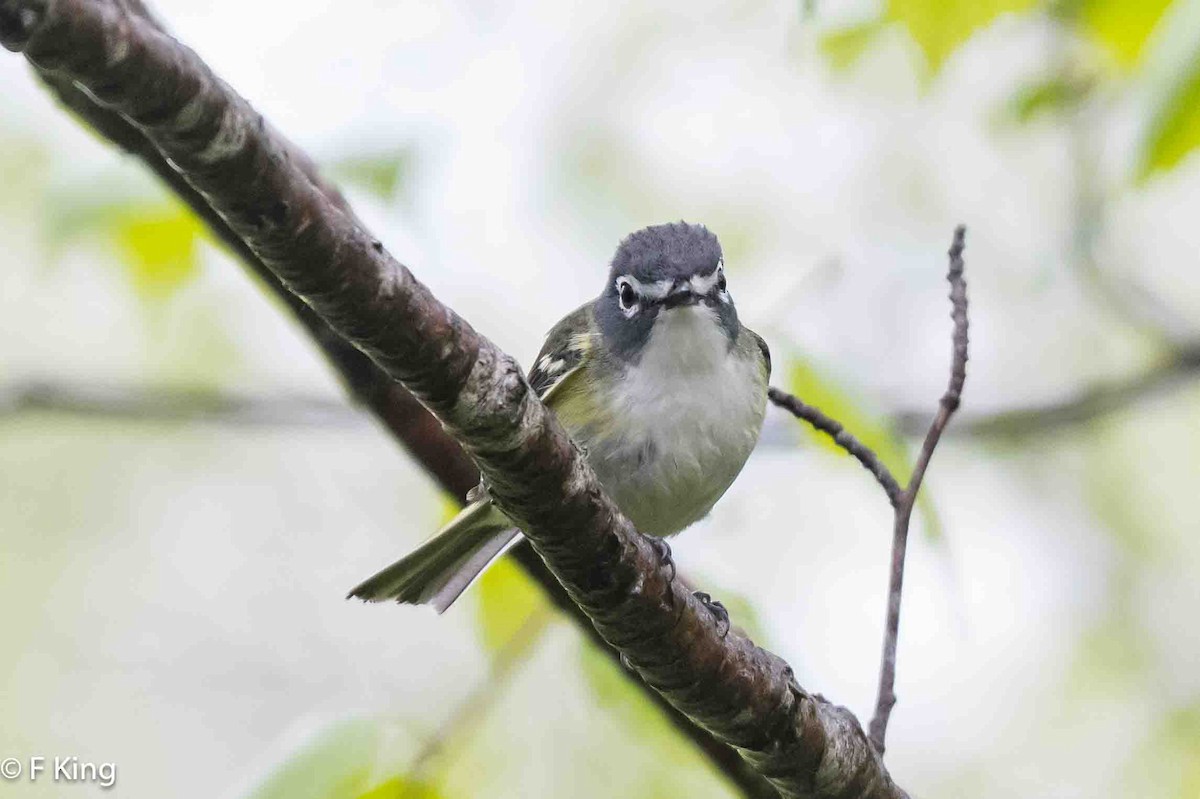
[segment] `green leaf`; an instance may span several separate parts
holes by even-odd
[[[145,297],[156,299],[172,294],[196,275],[198,270],[198,243],[204,232],[203,224],[187,207],[174,202],[164,207],[146,207],[123,209],[115,215],[113,235],[127,265],[135,287]]]
[[[850,395],[829,376],[807,361],[796,359],[790,366],[788,389],[805,403],[815,406],[844,425],[847,431],[876,453],[885,466],[894,473],[901,482],[911,469],[912,463],[903,437],[882,418],[863,409]],[[799,426],[803,436],[826,451],[847,457],[851,457],[829,437],[801,422]]]
[[[1084,0],[1078,12],[1079,25],[1089,38],[1111,55],[1115,63],[1123,69],[1130,69],[1139,63],[1144,52],[1146,43],[1173,0]]]
[[[1026,85],[1017,91],[1008,102],[1004,115],[1015,122],[1024,124],[1044,114],[1061,113],[1077,105],[1091,88],[1091,83],[1056,76],[1039,80]]]
[[[354,720],[339,723],[322,732],[292,755],[257,788],[247,795],[245,799],[355,799],[370,788],[381,737],[379,725],[372,720]]]
[[[359,795],[354,799],[442,799],[443,794],[427,784],[411,783],[400,777],[397,777],[387,781]]]
[[[1173,169],[1200,144],[1200,46],[1197,47],[1192,57],[1176,77],[1155,110],[1142,143],[1137,180],[1143,182],[1153,175]]]
[[[346,158],[329,165],[329,173],[333,178],[357,185],[384,201],[394,198],[398,188],[411,174],[413,162],[413,154],[408,148],[396,151],[371,155]]]
[[[503,557],[488,568],[475,588],[478,598],[478,621],[481,637],[485,646],[493,656],[499,653],[525,628],[535,614],[542,610],[545,600],[539,588],[510,558]]]
[[[204,225],[187,206],[164,195],[161,200],[136,198],[113,201],[108,198],[67,198],[55,204],[46,221],[47,242],[52,255],[58,255],[66,245],[80,240],[112,242],[138,293],[149,299],[161,299],[183,286],[198,273],[200,240],[208,235]]]
[[[1003,14],[1026,11],[1038,5],[1036,0],[887,0],[886,19],[902,23],[922,53],[930,74],[937,74],[951,54],[977,31],[986,27]]]
[[[885,28],[885,22],[881,19],[873,19],[826,33],[821,37],[819,47],[821,52],[836,71],[845,71],[856,63],[874,40],[879,32]]]
[[[396,772],[395,752],[388,756],[395,743],[395,732],[378,719],[355,719],[335,723],[305,742],[243,799],[401,799],[441,799],[442,794],[424,783],[411,783],[403,776],[380,776]]]
[[[789,390],[804,402],[816,407],[842,424],[847,431],[875,453],[902,486],[906,484],[914,463],[905,440],[898,430],[883,417],[863,409],[846,390],[812,364],[802,359],[794,359],[789,370]],[[942,541],[943,531],[928,491],[928,480],[918,495],[917,504],[923,517],[926,536],[933,541]],[[806,423],[797,422],[801,435],[826,451],[848,458],[852,457],[828,436],[815,430]]]

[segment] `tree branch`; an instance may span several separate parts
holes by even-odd
[[[896,699],[894,692],[897,644],[908,529],[914,505],[926,470],[941,436],[954,412],[958,409],[965,380],[968,355],[968,305],[962,255],[965,244],[965,228],[961,225],[956,229],[949,253],[950,264],[948,276],[954,326],[953,337],[953,352],[949,384],[939,403],[939,408],[926,436],[909,482],[895,510],[891,567],[889,584],[887,613],[876,708],[870,724],[871,742],[880,755],[884,754],[886,730]]]
[[[829,436],[873,474],[886,493],[894,509],[893,544],[889,582],[888,601],[878,695],[875,713],[870,725],[871,744],[882,757],[885,750],[886,727],[896,701],[894,690],[896,650],[907,540],[911,517],[923,478],[934,451],[952,415],[958,409],[965,380],[968,355],[968,327],[966,285],[964,279],[962,254],[965,244],[965,228],[960,225],[955,231],[949,254],[950,264],[948,278],[951,286],[952,318],[954,322],[951,374],[948,388],[940,400],[938,412],[928,430],[907,487],[902,490],[893,476],[875,453],[846,431],[840,423],[787,392],[772,388],[769,394],[771,401]]]
[[[1138,375],[1095,385],[1065,399],[983,415],[968,415],[956,422],[952,435],[994,438],[1020,438],[1067,430],[1108,415],[1129,409],[1139,402],[1189,383],[1200,377],[1200,342],[1184,345],[1167,353],[1161,362]],[[895,425],[906,434],[914,435],[925,428],[924,416],[915,411],[900,411],[892,417]]]
[[[44,68],[68,77],[104,105],[133,122],[260,261],[336,331],[368,355],[390,377],[405,384],[468,449],[488,481],[492,497],[520,526],[574,601],[635,670],[680,711],[739,752],[786,797],[902,797],[851,713],[801,689],[783,660],[755,646],[738,631],[729,631],[671,575],[657,548],[637,533],[607,497],[569,438],[531,390],[515,362],[443,305],[356,222],[318,189],[249,105],[209,71],[196,55],[123,6],[101,0],[0,0],[0,42]]]
[[[847,431],[844,426],[815,407],[805,403],[795,396],[771,386],[768,393],[770,401],[811,425],[815,429],[828,435],[836,444],[858,460],[877,480],[887,495],[893,508],[901,502],[903,492],[895,478],[879,458],[877,454]]]
[[[342,427],[361,426],[367,421],[363,414],[343,401],[316,395],[281,393],[263,396],[205,387],[130,386],[117,384],[88,384],[54,380],[31,380],[0,385],[0,418],[32,412],[43,412],[157,423],[192,422],[215,422],[235,426],[300,427]]]
[[[141,160],[198,215],[309,333],[354,399],[366,406],[404,449],[434,477],[445,491],[461,499],[479,480],[479,470],[458,443],[410,392],[328,325],[314,310],[284,286],[283,282],[245,242],[138,127],[116,111],[106,107],[68,75],[34,65],[35,71],[65,106],[103,136]],[[779,793],[732,748],[686,717],[642,681],[633,682],[683,736],[699,748],[713,765],[746,799],[776,799]],[[574,621],[585,636],[611,659],[620,663],[620,654],[602,638],[583,611],[569,597],[541,559],[525,541],[510,551],[510,556],[542,587],[553,604]],[[171,413],[152,396],[149,405],[139,402],[121,408],[85,394],[58,403],[41,388],[33,393],[18,395],[15,407],[80,408],[143,414],[152,411]],[[332,204],[348,215],[352,214],[341,193],[321,178],[311,160],[277,132],[263,130],[274,146]],[[251,423],[260,418],[251,406],[236,400],[231,404],[214,400],[203,416],[232,416]],[[159,31],[164,31],[137,0],[118,0],[117,6]],[[0,33],[7,45],[8,30],[19,29],[28,9],[17,8],[15,17],[0,13]],[[313,419],[306,408],[301,409],[304,418]]]
[[[119,383],[96,385],[55,378],[37,378],[0,384],[0,419],[29,412],[41,412],[154,422],[196,421],[205,423],[267,427],[350,427],[366,421],[355,407],[319,394],[287,393],[259,394],[209,386],[152,386]],[[1200,377],[1200,343],[1169,352],[1159,363],[1137,375],[1096,384],[1064,399],[982,414],[956,415],[956,423],[943,434],[952,438],[1015,439],[1065,432],[1106,416],[1134,408],[1138,403],[1188,385]],[[900,410],[889,416],[890,424],[907,437],[923,437],[928,430],[928,412]],[[782,446],[782,442],[763,439],[759,446]],[[787,397],[799,402],[794,396],[779,392],[780,398]]]

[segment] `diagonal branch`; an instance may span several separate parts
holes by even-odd
[[[968,355],[968,333],[967,300],[962,254],[965,244],[965,228],[961,225],[956,228],[949,253],[950,263],[948,279],[951,285],[952,318],[954,323],[951,375],[947,390],[940,400],[938,412],[928,430],[907,487],[902,489],[875,452],[847,432],[841,424],[818,409],[781,390],[772,388],[769,394],[771,401],[830,437],[874,475],[887,495],[894,509],[893,544],[889,582],[888,601],[878,695],[875,713],[870,725],[871,744],[882,757],[885,749],[886,727],[896,701],[894,687],[899,620],[908,532],[912,514],[923,477],[942,434],[951,416],[958,409],[965,380]]]
[[[370,410],[397,442],[436,479],[445,492],[460,498],[479,481],[479,471],[459,443],[446,432],[438,420],[407,390],[334,330],[308,305],[291,292],[215,210],[201,193],[194,189],[138,127],[117,112],[102,105],[69,76],[35,66],[35,71],[64,105],[96,131],[142,161],[198,215],[309,333],[351,395]],[[747,799],[776,799],[779,793],[732,748],[682,714],[642,681],[634,683],[684,737],[698,747],[717,770]],[[601,637],[582,610],[570,598],[540,558],[525,541],[509,553],[523,570],[543,588],[551,602],[574,621],[587,638],[610,658],[619,663],[621,655]],[[330,203],[352,215],[342,195],[321,178],[311,160],[291,143],[272,130],[271,139]],[[217,397],[202,397],[203,415],[219,414],[251,424],[263,417],[252,404],[235,398],[230,404]],[[180,398],[173,394],[127,405],[117,404],[116,411],[142,415],[157,410],[168,418],[177,418],[170,405]],[[14,398],[13,407],[58,406],[38,387]],[[115,407],[88,391],[68,398],[69,407],[96,408],[98,402],[109,413]],[[299,403],[292,409],[299,418],[327,417],[329,409],[320,403]],[[138,0],[117,0],[126,11],[162,31]],[[0,34],[6,20],[0,18]]]
[[[901,502],[903,492],[895,478],[876,453],[847,431],[842,424],[815,407],[804,402],[795,396],[771,386],[768,393],[769,400],[810,425],[815,429],[829,436],[833,442],[857,459],[864,468],[871,472],[885,492],[894,508]]]
[[[657,548],[637,533],[609,500],[569,438],[529,388],[516,363],[435,298],[354,219],[318,189],[248,104],[212,74],[196,55],[123,6],[101,0],[0,0],[0,41],[44,69],[60,73],[136,125],[261,262],[336,332],[354,344],[391,378],[403,383],[467,448],[488,481],[494,500],[525,530],[534,548],[601,634],[644,679],[680,711],[739,752],[786,797],[903,797],[851,713],[801,689],[785,662],[719,623],[702,603],[673,578]]]

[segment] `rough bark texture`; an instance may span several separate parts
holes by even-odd
[[[489,482],[492,498],[524,528],[534,547],[599,632],[644,679],[680,711],[739,752],[786,797],[902,797],[851,713],[801,689],[783,660],[759,648],[735,630],[723,636],[724,628],[674,576],[653,545],[635,532],[607,497],[566,434],[529,388],[516,363],[443,305],[328,195],[253,109],[210,71],[194,53],[171,39],[128,4],[102,0],[0,0],[0,43],[23,52],[36,65],[73,82],[102,104],[133,123],[219,216],[238,240],[332,329],[366,353],[379,368],[413,392],[467,448]]]
[[[66,75],[34,66],[37,73],[63,104],[97,132],[143,162],[201,217],[216,235],[285,306],[312,338],[344,383],[348,392],[372,413],[415,460],[450,494],[461,499],[479,482],[479,470],[459,444],[415,397],[348,341],[333,331],[320,316],[288,289],[168,161],[139,128],[118,113],[100,104]],[[720,773],[747,799],[776,799],[780,794],[733,749],[687,718],[640,680],[634,682],[681,734],[693,742]],[[602,639],[583,611],[573,603],[543,562],[524,541],[509,554],[542,588],[555,606],[572,618],[586,636],[617,664],[621,655]],[[339,191],[323,181],[309,158],[275,132],[277,145],[291,154],[291,161],[308,176],[332,204],[352,213]],[[123,0],[125,9],[158,26],[137,0]],[[209,409],[231,409],[218,398],[201,401]],[[313,409],[301,401],[298,415],[311,419]],[[147,411],[144,403],[132,409],[139,414]],[[252,411],[245,420],[257,418]],[[177,398],[167,398],[167,406]]]

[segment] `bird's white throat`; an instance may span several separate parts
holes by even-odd
[[[662,310],[655,322],[638,364],[639,371],[664,373],[674,378],[685,375],[700,375],[717,370],[731,358],[730,342],[715,313],[711,308],[701,304]]]

